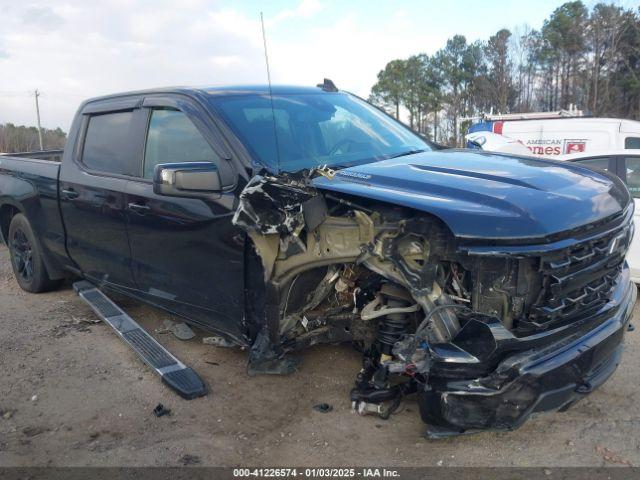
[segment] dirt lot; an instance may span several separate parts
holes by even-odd
[[[640,350],[640,332],[629,333],[623,365],[605,386],[567,412],[535,417],[516,433],[491,432],[439,441],[425,440],[415,404],[409,403],[387,422],[373,417],[360,417],[350,412],[348,393],[360,363],[359,354],[347,346],[323,346],[303,353],[300,371],[289,377],[248,377],[245,372],[246,352],[202,345],[201,335],[185,343],[168,334],[154,334],[158,340],[201,375],[212,391],[207,397],[185,402],[169,390],[105,324],[83,324],[94,316],[68,286],[51,294],[31,295],[21,291],[13,279],[6,248],[0,247],[0,428],[0,466],[89,465],[261,465],[304,466],[308,465],[473,466],[563,466],[640,465],[640,414],[638,409]],[[167,314],[127,300],[120,304],[150,332],[160,327]],[[151,412],[159,401],[172,410],[172,416],[157,418]],[[334,411],[325,414],[314,411],[312,405],[321,402],[333,404]]]

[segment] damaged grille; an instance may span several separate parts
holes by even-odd
[[[625,222],[587,240],[581,241],[561,251],[540,257],[540,271],[541,289],[536,301],[530,308],[527,320],[520,322],[519,329],[522,333],[545,330],[563,325],[596,312],[609,301],[624,263],[624,259],[633,233],[632,224]]]

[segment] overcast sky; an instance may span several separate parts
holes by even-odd
[[[170,85],[199,85],[267,83],[258,12],[264,11],[273,83],[313,85],[328,76],[341,88],[367,96],[379,70],[390,60],[421,52],[432,53],[443,46],[450,36],[459,33],[471,40],[485,39],[502,27],[512,28],[526,23],[537,29],[562,0],[496,0],[382,1],[296,0],[284,1],[150,0],[50,1],[0,0],[0,122],[35,125],[35,112],[32,91],[37,87],[41,92],[42,126],[68,128],[78,103],[87,97],[127,90]]]

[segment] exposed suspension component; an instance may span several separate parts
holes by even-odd
[[[409,313],[419,310],[419,307],[413,300],[406,290],[391,284],[384,284],[381,289],[380,295],[386,300],[386,309],[388,313],[380,318],[377,333],[377,341],[379,344],[380,353],[384,355],[390,355],[395,343],[402,339],[403,336],[409,333],[410,318]]]
[[[388,283],[384,283],[375,298],[364,307],[361,312],[361,319],[367,321],[378,320],[376,340],[365,353],[363,361],[363,367],[358,376],[351,394],[352,408],[358,413],[362,415],[370,413],[377,414],[384,418],[388,416],[398,407],[403,394],[408,393],[407,388],[414,388],[411,384],[391,385],[389,381],[389,373],[383,362],[390,360],[394,345],[415,328],[413,314],[420,310],[420,306],[414,302],[409,293],[401,287]],[[392,404],[388,408],[384,408],[383,402],[393,400]]]

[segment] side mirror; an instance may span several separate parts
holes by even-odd
[[[199,198],[206,197],[222,192],[222,185],[218,168],[215,163],[207,162],[187,162],[185,163],[178,163],[160,164],[156,166],[154,171],[153,188],[154,193],[166,196]]]

